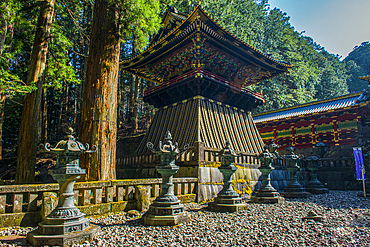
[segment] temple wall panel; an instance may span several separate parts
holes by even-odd
[[[359,125],[361,125],[361,117],[358,111],[348,109],[344,111],[343,110],[331,111],[331,116],[329,113],[317,114],[308,114],[294,118],[277,120],[263,123],[257,123],[256,125],[264,142],[269,144],[273,138],[276,143],[280,145],[280,149],[285,149],[290,143],[297,148],[311,148],[321,139],[322,141],[330,146],[345,145],[354,145],[356,142],[356,138],[359,132]]]

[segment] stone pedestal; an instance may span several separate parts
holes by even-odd
[[[224,184],[223,189],[219,192],[217,196],[214,200],[215,201],[208,204],[208,209],[213,211],[224,212],[235,212],[241,210],[247,209],[247,204],[242,202],[242,198],[235,192],[232,186],[232,180],[231,178],[238,168],[233,165],[226,165],[219,168],[220,172],[223,174],[224,180]]]
[[[262,173],[263,179],[263,183],[262,187],[254,194],[256,195],[251,198],[251,201],[255,203],[259,203],[272,204],[281,203],[285,201],[276,190],[276,189],[271,186],[271,180],[270,175],[273,169],[269,167],[260,167],[259,169]]]
[[[79,209],[74,205],[73,198],[74,195],[73,188],[75,181],[81,176],[77,175],[67,175],[70,167],[67,167],[67,171],[63,174],[63,170],[61,167],[57,167],[51,171],[54,179],[58,181],[60,189],[58,204],[56,208],[46,217],[44,221],[38,224],[38,229],[35,230],[27,234],[27,241],[33,245],[37,246],[46,245],[60,245],[62,246],[85,241],[91,241],[95,237],[100,234],[100,227],[90,225],[90,219],[84,218],[85,214],[81,213]],[[77,173],[84,174],[84,169],[74,167],[74,172]]]
[[[286,198],[305,198],[309,196],[309,192],[308,194],[303,187],[298,183],[296,174],[299,168],[300,167],[288,167],[287,169],[290,173],[290,182],[284,190],[285,191],[281,194]]]
[[[70,246],[76,243],[81,243],[85,241],[91,241],[96,237],[101,234],[101,230],[99,226],[92,225],[83,231],[59,235],[45,234],[41,234],[37,229],[32,231],[28,233],[26,238],[29,243],[33,246]]]
[[[154,200],[153,204],[150,205],[149,209],[142,217],[142,223],[146,225],[160,225],[164,226],[169,225],[175,225],[181,223],[186,222],[190,220],[190,216],[188,212],[184,211],[184,206],[180,202],[173,192],[173,186],[172,179],[174,174],[178,171],[179,167],[174,165],[167,166],[158,166],[157,170],[162,176],[162,191],[159,197]]]

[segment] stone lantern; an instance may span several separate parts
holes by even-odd
[[[327,146],[325,143],[324,144],[320,138],[319,141],[319,142],[315,144],[315,148],[319,149],[318,150],[318,154],[320,158],[323,158],[326,152],[326,150],[325,150]]]
[[[262,166],[258,167],[262,174],[263,178],[263,182],[262,186],[255,194],[251,199],[252,202],[261,203],[271,204],[276,203],[280,203],[284,201],[284,200],[276,190],[276,189],[271,186],[271,180],[270,175],[272,171],[274,168],[272,165],[272,160],[273,162],[274,155],[269,152],[267,147],[269,146],[265,145],[265,149],[263,153],[262,153],[256,158],[260,160]],[[277,149],[272,150],[275,152],[276,150]]]
[[[275,155],[275,157],[279,157],[278,156],[277,150],[280,146],[276,144],[275,143],[274,138],[273,140],[272,138],[271,143],[268,147],[272,155]]]
[[[295,149],[291,144],[287,149],[287,151],[291,153],[290,154],[285,156],[285,158],[288,164],[287,165],[287,170],[289,171],[290,175],[290,182],[284,190],[285,191],[281,194],[286,198],[304,198],[308,196],[309,195],[299,183],[298,184],[297,177],[297,172],[300,167],[298,166],[299,156],[294,153]]]
[[[83,217],[85,216],[75,205],[73,200],[74,194],[73,188],[76,181],[82,175],[86,173],[86,170],[79,167],[79,155],[83,153],[91,153],[96,151],[98,147],[94,146],[89,150],[89,144],[84,145],[73,137],[73,129],[69,128],[70,133],[67,136],[68,139],[59,141],[54,148],[50,148],[50,144],[40,145],[47,151],[57,155],[57,159],[56,166],[49,170],[52,176],[59,184],[59,195],[57,207],[46,217],[44,221],[38,224],[38,229],[27,234],[27,239],[31,244],[36,246],[45,245],[71,245],[74,243],[92,239],[100,233],[100,228],[97,226],[90,225],[90,220]]]
[[[308,166],[307,167],[310,171],[311,172],[311,176],[310,180],[307,184],[305,190],[308,192],[315,194],[322,194],[327,193],[330,191],[328,189],[324,187],[324,186],[317,178],[317,171],[318,171],[320,167],[318,162],[319,160],[313,153],[313,151],[311,151],[311,156],[307,157],[306,160],[308,162]]]
[[[164,144],[160,140],[159,147],[159,151],[154,150],[152,142],[147,143],[147,147],[160,158],[160,165],[156,167],[157,171],[162,175],[162,189],[161,193],[150,206],[148,211],[142,216],[142,223],[146,225],[176,225],[190,220],[190,215],[184,210],[184,206],[180,202],[178,198],[174,195],[172,179],[174,174],[179,170],[179,166],[175,165],[175,159],[180,155],[189,149],[189,145],[185,145],[184,149],[180,151],[177,143],[173,144],[172,141],[172,136],[169,130],[166,134]]]
[[[247,204],[242,202],[242,198],[236,193],[232,186],[232,176],[238,168],[234,165],[235,159],[238,156],[235,151],[230,148],[230,143],[227,139],[226,146],[219,153],[214,155],[220,157],[221,161],[221,165],[218,169],[223,175],[223,188],[218,194],[216,198],[215,196],[214,202],[210,202],[207,207],[211,210],[222,212],[233,212],[245,209],[247,206]]]

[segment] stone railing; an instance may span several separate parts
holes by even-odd
[[[235,157],[235,163],[242,164],[259,164],[259,162],[257,158],[256,159],[257,154],[253,154],[242,153],[241,152],[239,157]],[[216,162],[220,162],[220,158],[219,157],[214,155],[216,153],[220,151],[220,149],[208,148],[204,148],[204,156],[203,156],[205,161]]]
[[[98,215],[110,213],[115,213],[135,209],[141,211],[146,210],[151,202],[158,196],[161,190],[161,185],[162,179],[139,179],[131,180],[127,179],[125,180],[117,180],[76,183],[74,187],[75,195],[75,203],[80,210],[87,215]],[[49,214],[56,205],[58,200],[56,192],[60,189],[58,184],[30,184],[26,185],[8,185],[0,186],[0,227],[13,226],[19,225],[23,226],[34,225],[42,220],[42,218]],[[183,202],[193,202],[196,198],[196,194],[197,178],[173,178],[174,194]]]
[[[182,154],[176,159],[176,163],[189,162],[196,161],[200,161],[219,162],[219,157],[212,155],[216,152],[220,152],[220,149],[208,148],[203,147],[199,149],[199,153],[196,152],[197,148],[191,148],[186,152]],[[155,164],[159,164],[159,159],[152,153],[145,153],[141,154],[127,155],[121,158],[117,159],[117,167],[128,167]],[[257,154],[240,153],[241,156],[235,158],[235,162],[238,163],[254,164],[258,164],[258,159],[256,158]]]

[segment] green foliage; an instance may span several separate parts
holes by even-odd
[[[118,20],[122,26],[122,41],[129,41],[135,38],[135,43],[140,51],[141,50],[148,45],[149,40],[149,36],[155,33],[159,29],[160,25],[160,19],[159,15],[160,11],[160,2],[157,0],[128,0],[124,1],[118,0],[109,0],[111,4],[114,4],[119,10],[120,15]]]
[[[76,30],[78,28],[72,28],[75,25],[79,25],[74,23],[75,20],[71,20],[70,15],[67,10],[65,5],[61,4],[57,4],[55,8],[55,12],[56,20],[52,25],[52,38],[48,48],[48,57],[44,80],[44,85],[60,90],[62,89],[63,82],[68,82],[69,84],[73,84],[78,85],[80,81],[76,74],[77,72],[72,64],[71,57],[73,53],[72,49],[74,44],[72,40],[77,35]],[[67,27],[72,27],[69,29],[64,29]],[[67,34],[69,38],[66,36]]]
[[[359,79],[359,77],[370,74],[370,42],[363,42],[360,46],[356,46],[353,50],[344,60],[349,77],[348,76],[347,82],[350,92],[357,92],[367,88],[367,83],[364,81]]]
[[[34,85],[25,85],[26,71],[24,67],[24,63],[29,56],[24,56],[25,52],[32,46],[25,44],[28,42],[32,41],[29,30],[33,30],[33,26],[30,20],[35,20],[35,16],[31,13],[26,14],[22,10],[32,5],[32,3],[22,5],[19,1],[14,0],[0,1],[0,11],[7,25],[7,32],[5,38],[4,50],[0,56],[0,92],[10,97],[12,97],[18,93],[22,94],[30,92],[35,89]],[[23,35],[23,40],[17,39],[17,37]]]

